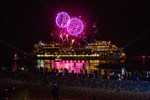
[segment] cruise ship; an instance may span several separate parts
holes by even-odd
[[[42,59],[55,60],[59,61],[64,60],[117,60],[119,61],[124,60],[126,59],[126,55],[121,48],[118,48],[115,44],[111,44],[111,42],[109,41],[97,41],[90,43],[86,45],[78,46],[69,46],[65,45],[62,43],[43,43],[41,42],[37,44],[35,44],[34,49],[32,53],[32,56],[37,59]]]

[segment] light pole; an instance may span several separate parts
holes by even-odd
[[[145,65],[145,56],[143,54],[142,59],[143,65]]]

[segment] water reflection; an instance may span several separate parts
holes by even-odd
[[[103,61],[95,60],[64,60],[57,62],[59,61],[49,60],[37,60],[37,64],[36,67],[40,69],[41,68],[45,69],[45,67],[48,71],[52,71],[52,69],[58,69],[59,73],[60,72],[65,69],[67,69],[69,73],[73,73],[72,72],[76,74],[82,74],[86,73],[88,74],[92,73],[93,70],[98,70],[97,66],[101,63],[103,63]]]

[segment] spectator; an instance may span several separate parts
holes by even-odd
[[[60,88],[58,84],[56,83],[54,83],[54,85],[51,91],[51,93],[53,96],[53,100],[59,100],[59,90]]]

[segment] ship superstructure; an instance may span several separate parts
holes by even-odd
[[[41,43],[41,42],[35,45],[33,53],[33,56],[38,59],[55,59],[59,57],[60,58],[66,60],[71,60],[69,59],[78,60],[94,60],[125,60],[126,56],[122,49],[117,47],[115,44],[111,44],[111,42],[109,41],[95,41],[97,42],[90,43],[86,45],[80,46],[67,46],[60,43]]]

